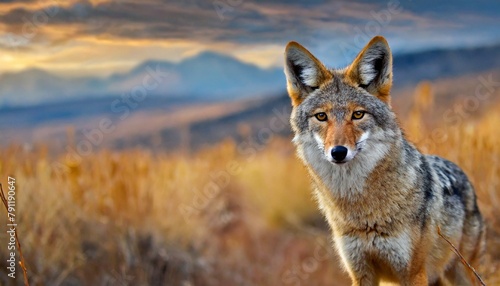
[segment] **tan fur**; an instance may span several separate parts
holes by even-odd
[[[354,122],[347,120],[341,125],[335,123],[335,121],[330,118],[325,122],[326,128],[322,129],[321,137],[325,143],[325,147],[331,147],[339,145],[345,145],[354,148],[356,142],[360,137],[362,135],[362,131],[355,126],[360,121],[354,121]],[[349,109],[349,115],[358,109],[356,105],[352,105]]]

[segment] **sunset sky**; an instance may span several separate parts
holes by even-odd
[[[36,67],[64,75],[103,75],[128,69],[147,59],[157,59],[177,62],[207,50],[228,54],[246,62],[250,62],[264,68],[281,66],[283,49],[287,42],[293,40],[300,42],[328,64],[334,66],[344,65],[373,35],[381,34],[387,37],[395,53],[443,47],[470,47],[500,43],[500,0],[460,1],[399,1],[395,0],[385,1],[298,1],[226,0],[206,1],[196,0],[174,1],[146,0],[139,1],[113,0],[70,1],[56,0],[41,1],[27,0],[7,1],[0,2],[0,73]]]

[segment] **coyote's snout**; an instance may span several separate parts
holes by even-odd
[[[471,284],[465,269],[444,240],[439,237],[437,228],[457,246],[468,261],[474,265],[478,263],[484,245],[485,227],[477,205],[473,187],[461,169],[451,162],[436,156],[423,155],[405,139],[390,105],[390,92],[392,84],[392,55],[387,42],[383,37],[377,36],[371,40],[350,65],[343,69],[328,69],[305,48],[293,41],[287,45],[285,55],[285,69],[288,91],[293,107],[291,123],[295,135],[294,139],[299,157],[306,165],[314,181],[315,191],[319,206],[331,227],[336,247],[346,269],[350,275],[354,285],[376,285],[381,281],[397,282],[406,285],[426,285],[433,284],[467,285]]]

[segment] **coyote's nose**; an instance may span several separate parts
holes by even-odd
[[[348,150],[346,147],[342,146],[336,146],[332,149],[331,154],[332,156],[335,161],[340,162],[346,158],[348,151]]]

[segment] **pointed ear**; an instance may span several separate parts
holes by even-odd
[[[371,94],[375,96],[390,106],[390,90],[392,86],[392,55],[388,44],[384,37],[380,36],[376,36],[367,44],[365,48],[361,51],[347,70],[347,77],[353,85],[359,86],[365,89]]]
[[[286,46],[285,55],[285,72],[287,80],[287,89],[293,106],[297,106],[313,91],[318,88],[321,84],[329,79],[331,79],[332,75],[321,62],[312,55],[309,51],[299,44],[295,42],[291,42]]]

